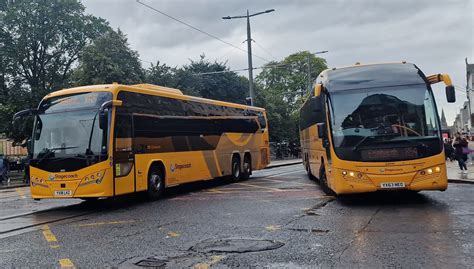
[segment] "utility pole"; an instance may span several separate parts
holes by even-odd
[[[251,45],[252,41],[251,37],[250,18],[251,17],[266,13],[269,13],[275,11],[274,9],[270,9],[265,11],[252,14],[249,14],[249,13],[248,9],[246,15],[242,16],[232,16],[222,17],[222,19],[231,19],[246,18],[247,20],[247,44],[248,60],[249,82],[249,88],[250,102],[251,106],[254,106],[255,92],[254,94],[253,83],[253,75],[252,54],[252,47]]]
[[[311,55],[314,55],[326,53],[329,51],[325,50],[324,51],[314,52],[316,53],[311,53],[311,52],[307,54],[307,69],[308,87],[308,92],[310,93],[312,88],[312,84],[311,69],[311,63],[310,61]],[[304,96],[303,92],[302,94],[302,98]]]
[[[254,107],[254,101],[255,95],[253,87],[253,74],[252,53],[252,48],[251,44],[252,44],[251,34],[250,21],[249,12],[247,9],[247,47],[248,53],[249,83],[249,84],[250,105]]]

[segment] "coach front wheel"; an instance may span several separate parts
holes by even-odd
[[[164,180],[163,171],[157,166],[152,166],[150,169],[148,176],[148,182],[147,195],[150,200],[156,200],[161,197],[164,187]]]

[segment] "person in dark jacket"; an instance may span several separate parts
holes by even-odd
[[[445,139],[444,142],[444,147],[446,159],[450,161],[453,161],[454,157],[454,148],[453,148],[451,139]]]
[[[4,184],[4,180],[7,183],[9,183],[9,179],[7,175],[9,171],[9,163],[7,159],[2,155],[0,155],[0,184]]]
[[[467,168],[466,164],[467,158],[467,154],[466,149],[468,149],[468,142],[466,138],[459,133],[456,133],[455,138],[453,144],[454,149],[455,147],[455,155],[462,173],[467,173]]]

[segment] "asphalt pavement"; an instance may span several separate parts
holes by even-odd
[[[323,193],[318,185],[308,179],[301,163],[255,172],[250,180],[232,183],[221,179],[185,185],[169,189],[162,200],[147,203],[139,196],[129,196],[90,203],[73,200],[48,200],[34,201],[29,198],[28,188],[0,190],[0,199],[3,208],[0,212],[0,268],[25,267],[47,268],[56,267],[101,268],[138,268],[154,266],[158,268],[213,268],[253,267],[286,268],[329,267],[343,268],[354,267],[391,267],[470,268],[474,266],[473,201],[474,184],[450,184],[446,192],[421,192],[417,194],[401,192],[387,192],[334,198]]]

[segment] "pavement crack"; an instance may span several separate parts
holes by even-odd
[[[305,213],[298,216],[290,220],[290,221],[283,225],[283,227],[285,227],[298,220],[306,216],[313,215],[318,215],[315,211],[324,207],[331,202],[335,200],[335,197],[330,196],[332,197],[322,198],[325,200],[321,201],[311,208],[306,210],[305,209]]]
[[[380,206],[371,216],[365,225],[360,229],[354,233],[355,235],[352,239],[342,250],[338,256],[338,262],[341,263],[341,259],[347,249],[349,249],[349,248],[359,236],[370,224],[376,215],[380,212],[381,208]]]
[[[316,233],[327,233],[330,231],[326,229],[322,229],[308,228],[309,229],[301,228],[287,228],[286,230],[301,232]]]

